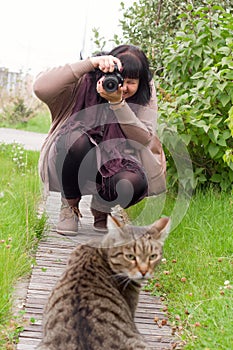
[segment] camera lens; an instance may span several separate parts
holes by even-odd
[[[117,90],[118,88],[119,81],[118,80],[116,76],[112,75],[110,76],[106,76],[104,80],[103,81],[103,88],[108,92],[113,92]]]

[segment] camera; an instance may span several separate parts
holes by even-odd
[[[117,90],[119,85],[123,86],[123,84],[124,80],[118,69],[117,65],[115,65],[114,70],[113,72],[106,73],[104,76],[104,81],[103,79],[102,85],[105,91],[108,92],[113,92]]]

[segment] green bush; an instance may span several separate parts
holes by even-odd
[[[179,135],[187,147],[193,166],[196,186],[205,186],[211,183],[217,183],[223,190],[232,189],[233,177],[233,159],[232,150],[233,146],[232,131],[233,75],[233,16],[219,6],[212,6],[204,7],[194,10],[190,4],[186,13],[180,14],[181,28],[176,34],[172,44],[168,45],[163,55],[164,70],[160,77],[157,77],[158,99],[161,125],[160,126],[161,136],[172,130]],[[168,153],[168,177],[173,178],[174,183],[176,174],[172,158]]]
[[[187,12],[187,4],[191,3],[197,8],[205,6],[218,5],[220,1],[216,0],[190,0],[186,1],[174,0],[136,0],[127,8],[124,2],[121,2],[121,8],[123,12],[123,18],[120,22],[125,42],[140,46],[151,62],[151,66],[158,75],[164,66],[163,57],[163,53],[168,44],[172,42],[176,34],[180,27],[182,20],[179,16]],[[221,6],[232,14],[233,11],[233,0],[221,0]],[[103,42],[103,38],[100,38],[96,30],[95,44],[103,49],[100,45],[101,43],[105,45]],[[114,40],[117,46],[119,43],[115,36]]]
[[[34,116],[34,110],[26,105],[24,98],[18,97],[16,97],[9,103],[3,109],[2,118],[5,123],[10,125],[15,124],[20,122],[25,124],[26,123]]]

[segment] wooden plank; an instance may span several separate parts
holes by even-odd
[[[57,280],[65,269],[69,255],[77,244],[85,242],[94,237],[93,232],[90,228],[92,227],[92,217],[89,210],[90,197],[86,196],[81,200],[81,211],[84,216],[82,220],[82,225],[78,236],[74,237],[67,237],[59,235],[54,231],[54,226],[58,218],[60,207],[60,196],[54,193],[48,197],[46,206],[49,217],[49,221],[51,226],[46,235],[41,241],[39,245],[36,257],[36,261],[28,287],[27,296],[25,302],[25,319],[28,323],[20,335],[16,350],[34,350],[42,337],[42,325],[43,309],[50,293]],[[171,349],[171,344],[177,340],[171,334],[171,328],[167,325],[160,328],[154,320],[155,316],[161,319],[166,319],[166,315],[162,310],[164,306],[158,297],[151,296],[147,291],[142,290],[139,298],[139,302],[135,318],[135,322],[140,332],[144,335],[146,340],[151,344],[151,349],[158,350],[166,350]],[[29,322],[32,318],[34,323]]]

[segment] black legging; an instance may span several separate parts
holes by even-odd
[[[64,198],[71,199],[81,197],[82,193],[82,189],[87,180],[92,181],[97,183],[98,192],[101,198],[113,206],[117,204],[124,208],[126,208],[138,202],[147,192],[147,183],[146,176],[143,176],[139,173],[133,173],[132,171],[122,170],[112,176],[107,178],[103,177],[97,170],[96,153],[94,150],[95,146],[90,141],[87,135],[83,133],[73,144],[66,155],[59,158],[57,158],[56,166],[62,187]],[[79,172],[80,166],[85,159],[85,171]],[[64,158],[64,162],[60,160]]]

